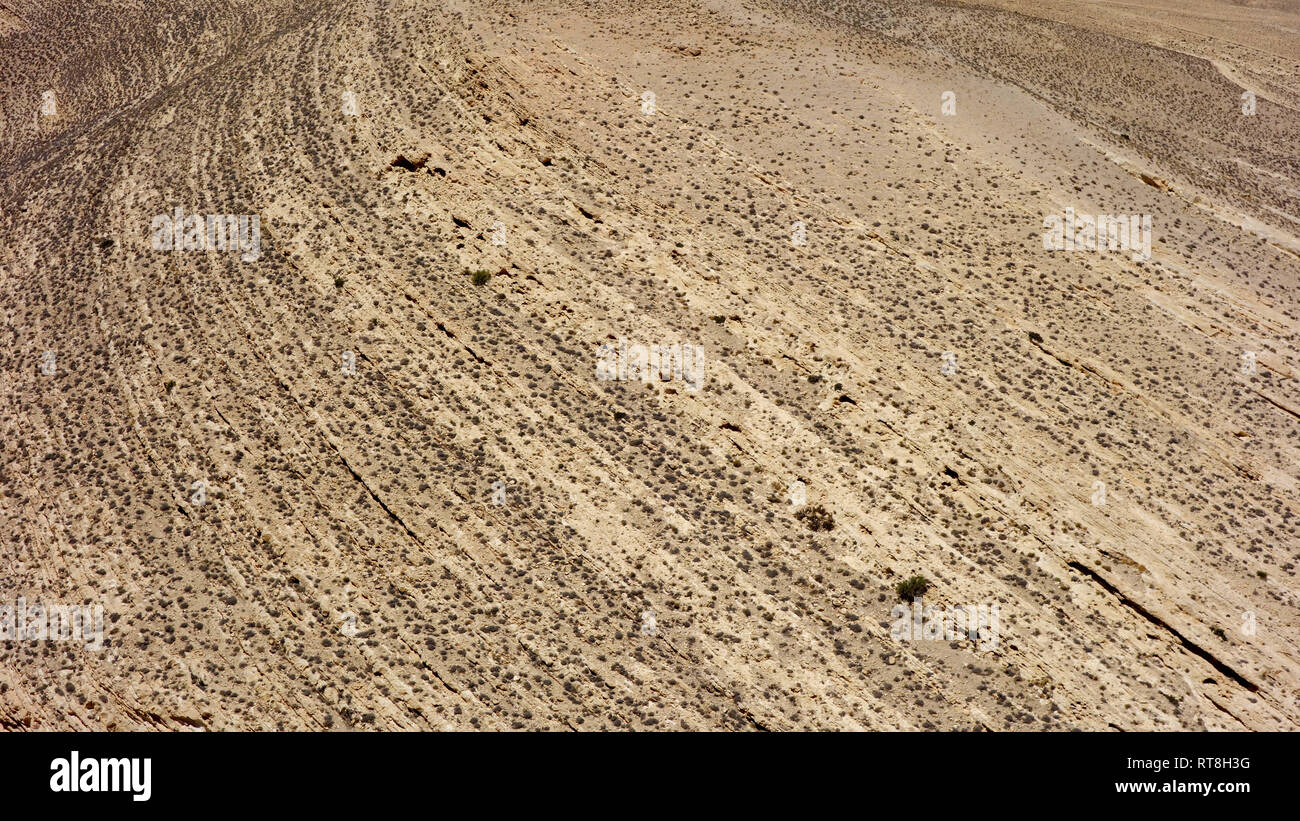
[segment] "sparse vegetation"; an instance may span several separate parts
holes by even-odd
[[[1236,115],[1235,89],[1203,58],[1246,11],[1195,29],[1195,58],[1150,42],[1180,43],[1173,4],[1154,18],[1125,3],[1126,38],[1093,36],[1097,14],[1049,25],[1027,4],[884,3],[864,21],[894,39],[850,36],[867,3],[807,0],[842,19],[812,36],[778,4],[565,4],[563,26],[538,30],[548,11],[501,3],[330,3],[102,4],[49,0],[32,22],[0,62],[20,73],[0,82],[4,417],[14,434],[0,439],[0,516],[7,540],[6,589],[53,600],[104,602],[112,649],[0,641],[0,724],[13,729],[608,729],[1154,729],[1300,729],[1292,629],[1300,531],[1293,495],[1300,263],[1269,221],[1295,212],[1297,112],[1267,99],[1253,120]],[[1037,209],[1155,210],[1156,256],[1044,251]],[[260,258],[151,250],[149,218],[174,206],[261,213],[266,246]],[[953,607],[1001,602],[1005,644],[991,652],[966,639],[901,647],[885,634],[893,605],[922,596]],[[681,356],[642,378],[601,379],[600,356],[644,343],[708,348],[698,384],[667,374]],[[1280,47],[1297,40],[1273,27],[1262,59],[1243,45],[1220,53],[1234,71],[1294,96]],[[1129,605],[1137,604],[1259,687],[1217,673]],[[1266,618],[1247,640],[1221,596]],[[33,110],[46,86],[68,103],[60,120]],[[1136,166],[1179,182],[1178,195],[1143,184]],[[958,116],[938,112],[940,82],[958,89]],[[1107,159],[1118,129],[1132,136],[1123,167]],[[660,95],[663,111],[641,114],[642,84]],[[1261,235],[1215,215],[1231,211],[1261,222]],[[355,91],[358,117],[339,111],[344,89]],[[945,376],[938,353],[952,351],[962,367]],[[1089,503],[1094,478],[1111,494],[1105,505]],[[793,221],[806,221],[808,243],[791,245]]]
[[[834,519],[832,514],[825,509],[821,504],[800,508],[795,514],[795,518],[802,521],[811,531],[831,531],[834,526]]]
[[[930,589],[930,582],[922,575],[917,574],[910,577],[899,582],[895,588],[899,598],[905,601],[910,601],[924,595]]]

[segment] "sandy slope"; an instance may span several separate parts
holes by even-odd
[[[7,728],[814,729],[1293,729],[1300,722],[1297,528],[1300,116],[1276,62],[1296,53],[1296,10],[1123,5],[1140,26],[1060,0],[1038,13],[1020,4],[665,2],[661,3],[337,2],[9,5],[30,31],[0,38],[0,342],[0,598],[104,604],[110,645],[97,652],[69,643],[0,642],[0,725]],[[999,604],[999,643],[897,640],[889,635],[895,583],[917,572],[931,579],[930,605]],[[152,251],[149,220],[180,205],[191,213],[260,214],[262,257]],[[1043,251],[1043,215],[1078,212],[1153,215],[1153,257]],[[702,347],[707,385],[596,380],[597,346],[622,340]],[[831,530],[811,530],[787,498],[794,481],[834,517]],[[1243,119],[1234,76],[1260,83],[1259,114]],[[1204,25],[1205,9],[1231,16],[1232,28]],[[38,113],[46,89],[60,102],[57,117]],[[940,114],[942,92],[956,92],[957,115]],[[342,92],[354,92],[359,116],[342,112]]]

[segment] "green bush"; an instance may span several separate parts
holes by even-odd
[[[908,601],[922,596],[930,588],[930,583],[923,575],[915,575],[898,583],[896,590],[900,598],[904,601]]]

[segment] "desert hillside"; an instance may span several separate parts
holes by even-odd
[[[1300,10],[1294,2],[805,0],[662,0],[648,3],[487,0],[0,0],[0,603],[102,606],[103,642],[0,640],[0,728],[12,730],[715,730],[1300,730]],[[900,582],[921,574],[926,607],[997,607],[994,634],[925,641],[895,635]],[[1071,214],[1148,216],[1150,252],[1045,248],[1048,217]],[[687,364],[650,374],[635,356],[654,345]]]

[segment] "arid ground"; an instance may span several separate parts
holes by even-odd
[[[1300,730],[1300,2],[1039,0],[662,0],[636,3],[541,0],[0,0],[0,605],[102,607],[102,642],[10,633],[0,644],[0,729],[157,730],[1274,730]],[[1069,213],[1150,217],[1150,253],[1045,248],[1045,221]],[[258,218],[257,253],[158,247],[157,218],[175,211]],[[977,635],[897,636],[898,583],[925,576],[924,607],[997,609]],[[602,356],[647,345],[694,350],[704,377],[601,378]]]

